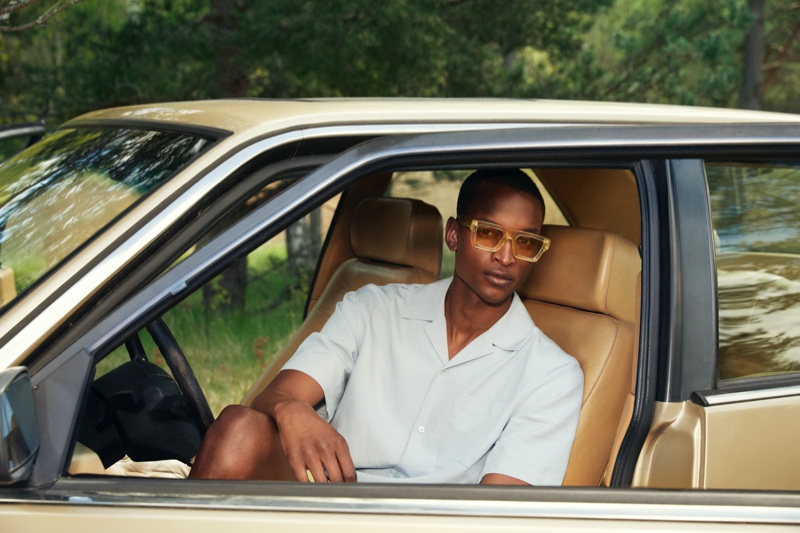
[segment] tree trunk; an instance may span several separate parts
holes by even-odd
[[[214,48],[216,52],[214,60],[219,82],[219,89],[222,97],[246,97],[249,81],[247,73],[238,62],[240,55],[232,38],[236,33],[238,26],[238,2],[234,0],[211,0],[211,6],[210,20],[212,25],[215,44]]]
[[[738,107],[744,109],[761,109],[762,66],[765,50],[765,38],[764,34],[765,22],[764,8],[765,0],[748,0],[748,6],[754,17],[752,24],[745,40],[743,54],[743,73],[741,89]]]
[[[290,276],[294,285],[304,291],[308,290],[310,280],[314,273],[321,245],[321,215],[319,210],[315,210],[309,216],[299,220],[287,228],[286,235],[287,257]]]

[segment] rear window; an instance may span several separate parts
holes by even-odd
[[[794,163],[753,164],[715,163],[706,166],[711,205],[716,254],[719,320],[718,376],[722,380],[800,372],[800,323],[797,319],[800,308],[800,211],[797,207],[800,196],[800,166]]]

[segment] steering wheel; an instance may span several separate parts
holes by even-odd
[[[162,318],[159,318],[146,327],[160,351],[182,393],[186,399],[192,415],[200,424],[204,433],[215,419],[206,398],[184,354]]]

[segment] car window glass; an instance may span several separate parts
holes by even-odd
[[[797,165],[767,164],[730,164],[714,163],[706,166],[714,233],[718,287],[719,327],[718,374],[720,380],[800,371],[800,323],[796,320],[800,309],[800,212],[797,207],[800,196],[800,169]]]
[[[26,289],[42,277],[63,259],[92,237],[104,226],[211,144],[209,140],[184,134],[138,130],[106,128],[76,128],[62,130],[11,159],[0,167],[0,258],[3,295],[1,305],[8,303],[14,295]]]

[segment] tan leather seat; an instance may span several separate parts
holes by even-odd
[[[356,256],[344,262],[336,271],[322,293],[319,299],[299,329],[260,376],[242,400],[242,404],[249,405],[274,377],[308,335],[321,329],[333,312],[336,305],[346,293],[371,283],[379,285],[394,283],[429,283],[439,279],[443,246],[443,228],[442,217],[435,207],[415,199],[374,197],[363,199],[355,209],[351,227],[351,244]]]
[[[584,373],[584,392],[579,424],[563,485],[598,486],[609,461],[626,398],[629,393],[632,373],[634,324],[638,322],[635,303],[641,263],[637,248],[634,244],[615,234],[599,230],[546,225],[542,232],[552,240],[550,249],[534,267],[526,284],[519,292],[535,323],[564,350],[578,360]]]

